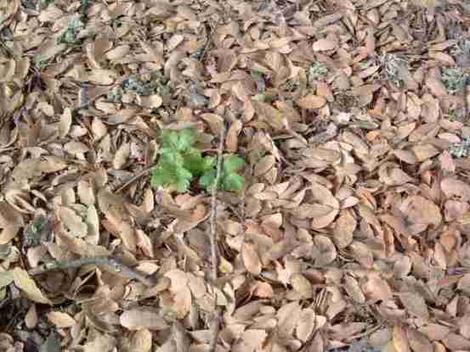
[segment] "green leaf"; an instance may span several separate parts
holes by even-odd
[[[204,188],[206,191],[210,191],[215,181],[216,176],[216,172],[215,169],[207,172],[199,179],[199,183],[203,189]]]
[[[193,129],[186,129],[178,131],[167,130],[162,133],[162,137],[163,147],[171,149],[177,151],[183,152],[189,150],[194,145],[196,138],[195,133]]]
[[[198,176],[202,174],[206,171],[205,166],[205,162],[199,150],[193,148],[187,153],[183,155],[184,162],[184,167],[190,171],[193,175]]]
[[[153,172],[151,182],[152,186],[160,186],[165,187],[174,186],[178,192],[184,192],[188,189],[190,184],[193,177],[191,173],[183,167],[179,167],[172,164],[163,163],[156,168]]]
[[[222,179],[221,188],[226,191],[239,191],[243,188],[244,182],[244,177],[238,174],[234,173],[230,173],[225,175]]]
[[[232,173],[237,172],[243,168],[245,164],[245,161],[240,157],[236,155],[232,154],[228,154],[224,156],[224,160],[223,167],[224,171],[228,173]]]

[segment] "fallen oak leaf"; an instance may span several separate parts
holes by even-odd
[[[299,106],[304,109],[318,109],[324,106],[327,102],[325,98],[321,96],[313,95],[308,95],[306,96],[301,98],[296,101]]]
[[[27,298],[35,302],[45,304],[51,304],[51,302],[41,291],[37,286],[34,280],[29,276],[28,272],[24,270],[19,268],[14,268],[11,272],[15,285],[21,290],[23,291]]]

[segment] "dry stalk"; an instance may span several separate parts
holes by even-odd
[[[218,150],[215,181],[211,191],[211,212],[209,220],[210,228],[210,242],[211,250],[212,272],[212,283],[215,288],[218,273],[218,265],[217,234],[216,224],[217,206],[217,192],[221,178],[223,163],[223,152],[225,140],[225,126],[223,125],[221,129]],[[211,328],[212,333],[209,351],[211,352],[215,351],[218,337],[220,329],[221,309],[217,307],[217,300],[214,296],[214,315]]]

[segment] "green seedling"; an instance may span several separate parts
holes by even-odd
[[[157,187],[159,186],[173,189],[180,193],[187,191],[195,178],[199,178],[199,185],[207,191],[211,190],[215,183],[217,172],[216,158],[212,156],[203,156],[201,150],[196,147],[197,134],[193,129],[186,129],[178,131],[167,130],[163,132],[161,137],[162,143],[159,160],[153,172],[151,180],[152,186]],[[233,154],[224,154],[219,186],[221,190],[230,191],[238,191],[242,189],[244,182],[244,178],[237,173],[243,168],[245,163],[243,159]]]
[[[445,68],[442,73],[441,77],[444,85],[449,94],[453,94],[457,93],[461,91],[465,88],[466,83],[469,76],[467,73],[460,68],[456,67],[457,68]]]

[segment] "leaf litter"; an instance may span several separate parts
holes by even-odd
[[[468,238],[470,234],[469,7],[465,0],[431,1],[420,0],[264,1],[186,1],[0,0],[0,347],[0,351],[378,351],[470,351],[470,270]],[[198,134],[196,161],[210,160],[211,170],[174,179],[155,167],[163,152],[176,154],[161,138],[165,131],[190,131]],[[178,192],[166,185],[178,183]]]

